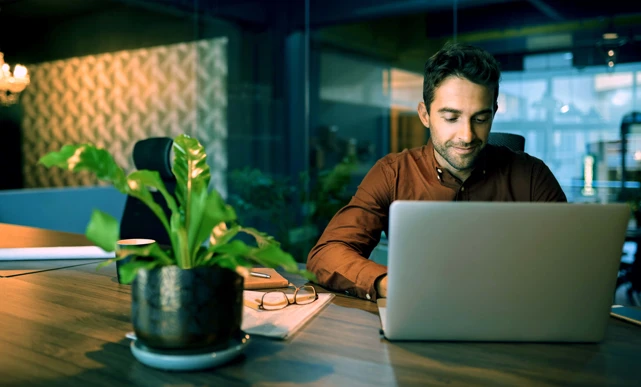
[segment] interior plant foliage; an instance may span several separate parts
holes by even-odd
[[[262,221],[272,232],[281,243],[283,247],[289,251],[292,247],[288,235],[290,230],[296,227],[294,212],[290,209],[299,194],[299,187],[290,183],[288,178],[271,175],[256,169],[244,168],[231,171],[229,180],[230,186],[228,201],[236,210],[241,224],[251,224],[257,221]]]
[[[310,190],[303,195],[304,201],[310,204],[308,215],[313,223],[323,230],[335,214],[343,207],[348,204],[352,196],[352,192],[347,189],[351,181],[354,172],[356,168],[356,160],[352,157],[345,157],[332,168],[319,171],[313,182]]]
[[[129,247],[118,249],[116,257],[101,263],[101,267],[130,256],[131,260],[120,266],[121,280],[126,283],[132,282],[138,270],[144,268],[149,270],[157,267],[174,265],[182,269],[216,265],[242,273],[252,266],[281,267],[288,272],[301,274],[308,279],[314,279],[313,274],[299,268],[292,255],[282,249],[279,242],[273,237],[254,228],[242,226],[239,222],[234,208],[225,202],[218,191],[209,189],[210,171],[204,146],[196,139],[184,134],[176,137],[173,143],[174,159],[172,170],[176,178],[175,196],[169,193],[157,171],[139,170],[126,174],[108,151],[89,143],[63,146],[60,150],[48,153],[38,161],[46,167],[59,167],[73,172],[90,171],[99,179],[110,183],[121,192],[141,200],[159,219],[169,236],[170,246],[161,246],[156,243],[142,247]],[[86,232],[87,238],[105,251],[112,252],[116,250],[120,227],[118,221],[110,215],[96,209],[92,213]],[[159,191],[171,212],[170,218],[166,216],[161,206],[152,197],[151,191]],[[247,235],[250,241],[239,236]]]
[[[331,168],[314,173],[302,172],[295,182],[288,178],[269,174],[258,169],[247,168],[234,170],[230,175],[230,192],[229,201],[238,212],[244,223],[258,217],[267,221],[283,244],[290,251],[296,251],[296,255],[304,259],[311,248],[336,212],[348,203],[352,194],[347,190],[357,163],[353,158],[346,157]],[[314,231],[309,240],[296,241],[291,238],[290,231],[299,227],[299,223],[310,227]],[[298,222],[292,209],[293,205],[300,205],[303,222]]]

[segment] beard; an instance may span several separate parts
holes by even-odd
[[[447,141],[444,143],[437,141],[432,137],[434,149],[451,167],[459,171],[471,169],[475,166],[477,160],[481,152],[485,145],[482,140],[477,139],[469,143]],[[460,153],[454,148],[471,148],[475,147],[470,153]]]

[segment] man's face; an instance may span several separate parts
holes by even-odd
[[[435,151],[435,156],[440,165],[456,175],[470,173],[481,151],[486,145],[494,114],[494,90],[474,83],[466,79],[450,76],[443,81],[435,90],[434,99],[428,111],[424,103],[419,103],[418,110],[419,116],[424,125],[430,128],[431,138]]]

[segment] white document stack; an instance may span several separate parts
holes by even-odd
[[[243,313],[242,330],[251,335],[263,336],[281,339],[286,339],[298,331],[307,322],[320,312],[331,300],[335,295],[331,293],[318,293],[318,299],[312,303],[303,305],[293,304],[279,310],[271,311],[259,310],[247,305],[256,305],[256,300],[261,298],[265,292],[244,290],[245,305],[243,309]]]

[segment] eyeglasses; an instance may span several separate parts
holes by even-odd
[[[303,285],[305,286],[296,287],[293,294],[282,291],[272,291],[264,293],[257,307],[262,310],[277,310],[282,309],[292,304],[296,304],[303,305],[313,303],[318,297],[315,288],[309,285]]]

